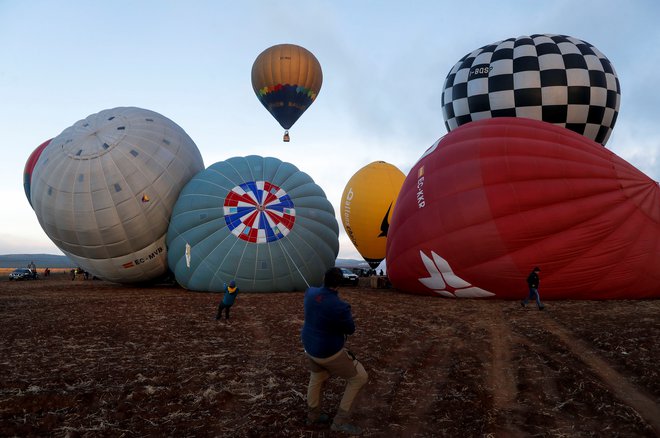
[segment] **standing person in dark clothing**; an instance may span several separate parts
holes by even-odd
[[[32,260],[27,266],[31,273],[31,276],[34,280],[37,276],[37,270],[36,265]]]
[[[225,321],[229,324],[229,315],[230,309],[234,303],[237,295],[238,295],[239,289],[236,285],[235,281],[231,280],[228,286],[226,283],[224,286],[224,293],[223,298],[218,307],[217,313],[215,319],[220,320],[222,315],[223,309],[225,312]]]
[[[350,305],[339,298],[336,288],[341,284],[343,277],[340,268],[331,268],[325,274],[323,287],[311,287],[306,291],[304,299],[304,322],[301,333],[301,337],[310,374],[307,395],[308,415],[306,424],[324,423],[329,422],[329,417],[321,412],[322,387],[325,381],[333,375],[341,377],[348,381],[337,412],[331,426],[332,430],[357,435],[362,433],[360,428],[349,423],[349,414],[355,397],[368,379],[368,375],[363,366],[350,351],[344,348],[347,336],[354,333],[355,328]]]
[[[529,290],[529,294],[527,298],[523,299],[521,303],[522,307],[525,307],[530,300],[535,299],[539,310],[544,310],[544,306],[541,302],[538,290],[540,281],[538,273],[540,272],[540,267],[534,267],[534,268],[527,278],[527,282]]]

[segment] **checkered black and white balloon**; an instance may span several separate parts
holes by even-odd
[[[608,140],[617,118],[620,104],[620,84],[612,64],[597,48],[586,42],[569,36],[544,34],[511,38],[485,46],[466,55],[452,68],[446,78],[442,95],[443,117],[448,131],[471,121],[495,117],[519,117],[535,119],[565,127],[604,145]]]

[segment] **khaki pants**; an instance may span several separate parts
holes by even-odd
[[[344,348],[333,356],[326,358],[316,358],[306,354],[309,370],[310,368],[310,378],[307,395],[307,401],[309,409],[309,417],[313,420],[320,415],[320,406],[323,383],[331,376],[338,376],[347,379],[347,383],[339,408],[339,412],[335,418],[335,422],[340,423],[346,420],[354,400],[360,389],[368,381],[368,375],[363,366],[358,360],[350,356]]]

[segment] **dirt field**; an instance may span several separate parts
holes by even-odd
[[[303,367],[299,331],[303,320],[302,293],[240,294],[233,309],[231,326],[213,319],[219,295],[189,292],[172,286],[143,289],[96,281],[72,281],[62,272],[45,279],[10,283],[5,274],[0,285],[0,436],[139,437],[148,436],[335,437],[329,430],[304,427],[307,372]],[[660,301],[576,302],[548,302],[546,312],[521,307],[518,302],[455,300],[405,295],[390,290],[342,289],[341,294],[351,304],[358,329],[348,345],[364,363],[371,379],[356,401],[354,420],[370,437],[660,437]],[[334,378],[326,388],[325,411],[334,413],[344,387]]]

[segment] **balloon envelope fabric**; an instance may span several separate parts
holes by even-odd
[[[352,243],[372,268],[376,269],[385,257],[386,243],[391,215],[395,207],[397,197],[406,175],[396,167],[383,161],[375,161],[361,168],[351,177],[344,189],[341,200],[341,219],[345,230]]]
[[[31,154],[25,164],[23,176],[23,180],[24,190],[29,203],[31,205],[31,183],[32,173],[37,162],[43,151],[48,145],[52,139],[49,139],[38,146]]]
[[[598,49],[586,42],[569,36],[536,34],[508,39],[487,45],[464,56],[450,71],[446,78],[442,95],[443,117],[448,131],[471,121],[494,117],[522,117],[540,120],[570,129],[604,145],[607,141],[616,122],[620,104],[620,84],[612,64]]]
[[[541,268],[541,299],[635,299],[660,297],[660,190],[657,183],[615,154],[583,136],[548,123],[522,118],[496,118],[471,122],[451,132],[434,144],[412,168],[402,187],[392,219],[387,244],[388,275],[394,286],[403,291],[450,296],[486,296],[508,299],[523,298],[527,293],[526,277],[535,265]]]
[[[174,272],[177,282],[187,289],[199,291],[222,291],[224,284],[234,279],[242,292],[270,292],[303,290],[310,285],[320,285],[326,270],[334,265],[339,250],[338,227],[333,208],[322,189],[306,174],[293,165],[272,157],[253,156],[235,157],[214,164],[194,177],[183,190],[175,206],[167,236],[170,269]]]
[[[251,74],[253,89],[259,100],[284,129],[289,129],[315,100],[320,91],[323,78],[322,70],[320,64],[315,56],[305,48],[291,44],[279,44],[266,49],[258,56],[253,65]]]
[[[52,140],[43,150],[34,167],[31,178],[30,199],[37,218],[47,235],[75,264],[94,275],[106,280],[124,283],[137,283],[156,279],[168,272],[165,239],[172,210],[181,189],[195,174],[204,169],[204,163],[196,145],[183,129],[171,120],[153,111],[132,107],[121,107],[101,111],[77,122]]]

